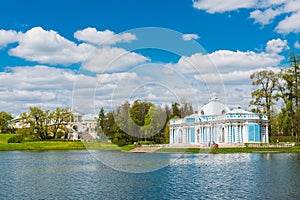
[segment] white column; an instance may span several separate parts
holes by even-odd
[[[244,124],[244,132],[243,130],[244,138],[244,143],[248,143],[249,142],[248,135],[248,125],[246,124]]]
[[[170,128],[169,131],[169,143],[172,144],[173,144],[173,128]]]
[[[194,134],[195,142],[197,145],[198,141],[198,126],[195,126],[194,129]]]
[[[264,142],[269,143],[269,136],[268,129],[268,125],[266,123],[266,132],[265,130],[266,134],[265,132],[266,136],[265,134],[266,140],[266,141]]]
[[[235,137],[234,135],[235,139],[235,143],[239,143],[239,136],[240,132],[239,134],[239,128],[237,124],[234,126],[235,132]]]

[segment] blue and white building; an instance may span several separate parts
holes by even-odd
[[[181,119],[171,119],[170,124],[170,144],[200,144],[208,145],[213,143],[222,144],[230,144],[255,143],[269,143],[268,130],[268,119],[267,115],[250,112],[240,109],[235,109],[231,110],[225,105],[221,103],[218,98],[214,96],[210,99],[208,104],[202,106],[197,114],[193,114]]]

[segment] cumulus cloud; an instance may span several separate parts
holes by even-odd
[[[216,13],[222,13],[228,11],[232,11],[237,10],[243,8],[251,10],[254,9],[256,10],[250,12],[249,18],[254,19],[254,23],[258,23],[262,25],[266,25],[272,23],[277,16],[284,16],[284,18],[280,20],[275,29],[275,31],[282,34],[295,33],[300,33],[300,1],[296,0],[268,0],[264,1],[256,0],[235,0],[231,1],[213,0],[198,0],[193,2],[193,6],[197,9],[201,10],[205,10],[206,12],[211,14]]]
[[[188,41],[194,39],[196,40],[200,38],[197,34],[183,34],[182,37],[183,40]]]
[[[38,62],[44,64],[55,64],[68,65],[80,62],[84,60],[95,48],[85,43],[78,45],[72,42],[61,36],[56,32],[52,30],[48,31],[40,27],[34,27],[25,33],[19,34],[18,41],[18,46],[14,48],[9,50],[9,55],[18,57],[23,58],[29,61],[33,61]]]
[[[296,49],[300,49],[300,44],[297,40],[294,44],[294,46]]]
[[[22,66],[18,67],[8,67],[5,72],[0,72],[0,110],[4,110],[16,114],[27,110],[29,106],[40,106],[43,108],[52,109],[58,106],[62,107],[71,106],[71,100],[72,96],[73,84],[76,78],[76,74],[73,71],[65,69],[52,68],[45,66],[35,66],[31,67],[27,66]]]
[[[209,13],[213,14],[214,13],[224,13],[222,12],[237,10],[243,8],[251,8],[255,6],[257,2],[255,1],[257,0],[233,0],[229,1],[217,0],[197,0],[193,1],[193,7],[200,10],[204,10]]]
[[[17,41],[18,39],[18,33],[16,31],[12,30],[5,30],[1,29],[0,32],[0,49],[6,46],[7,46],[7,44],[13,43]]]
[[[258,23],[264,25],[272,23],[273,19],[277,16],[281,15],[282,14],[282,10],[278,9],[274,9],[270,8],[263,11],[259,10],[252,11],[250,14],[250,18],[251,18],[255,20],[254,23]]]
[[[279,38],[275,39],[273,39],[267,42],[266,51],[268,53],[276,53],[276,54],[280,53],[284,50],[288,50],[289,48],[288,43],[287,45],[287,40],[282,40]]]
[[[255,72],[263,70],[271,70],[275,72],[279,72],[279,68],[273,67],[268,67],[266,68],[260,68],[248,70],[246,71],[236,70],[224,73],[219,73],[220,77],[224,84],[229,85],[243,85],[247,84],[251,85],[250,75],[254,73]],[[195,78],[200,81],[206,80],[206,82],[208,82],[212,83],[220,81],[217,77],[216,79],[216,74],[208,73],[206,74],[201,75],[203,76],[198,75],[195,75]]]
[[[130,42],[137,39],[135,35],[130,33],[123,33],[117,34],[109,30],[99,31],[97,31],[97,29],[88,27],[90,28],[88,28],[81,30],[75,32],[74,35],[75,38],[81,41],[84,41],[90,43],[102,45],[110,45],[115,44],[119,42]]]
[[[294,13],[290,16],[285,17],[285,19],[279,22],[279,23],[275,29],[277,33],[287,34],[291,32],[298,33],[300,32],[300,9],[298,12]],[[300,5],[300,2],[299,3]]]
[[[222,73],[232,71],[238,69],[243,71],[246,70],[259,68],[264,67],[272,66],[276,66],[285,58],[277,54],[272,54],[264,52],[258,53],[251,51],[244,52],[240,51],[219,50],[209,54],[196,53],[189,57],[183,56],[179,61],[177,66],[175,67],[182,72],[186,71],[188,73],[192,71],[189,71],[194,69],[188,66],[194,65],[198,72],[207,73],[213,71],[214,73],[218,71]]]
[[[88,58],[82,66],[82,69],[89,71],[98,73],[109,72],[115,72],[126,71],[131,68],[139,64],[145,63],[145,62],[149,61],[149,58],[147,58],[141,55],[134,52],[130,52],[125,50],[125,49],[114,47],[103,47],[94,51],[92,55]]]

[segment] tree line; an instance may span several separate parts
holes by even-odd
[[[72,113],[66,108],[57,108],[51,112],[48,110],[43,110],[38,107],[30,107],[29,112],[25,112],[21,114],[18,118],[14,120],[11,114],[4,112],[0,112],[0,133],[16,133],[24,136],[28,136],[42,140],[53,139],[67,138],[68,132],[67,124],[73,119]],[[17,123],[23,128],[17,128],[19,129],[14,128]]]
[[[102,107],[100,110],[98,115],[97,128],[98,135],[102,135],[114,143],[120,146],[127,144],[138,143],[138,142],[147,141],[147,143],[169,143],[169,120],[172,118],[180,118],[194,113],[193,107],[191,103],[184,101],[180,104],[176,102],[172,103],[170,108],[167,104],[163,107],[159,106],[155,106],[153,103],[145,101],[135,100],[132,105],[128,102],[126,102],[115,109],[106,113]]]
[[[290,52],[290,55],[288,61],[289,66],[287,67],[281,68],[277,73],[272,70],[265,70],[254,72],[250,77],[252,81],[252,85],[257,88],[252,92],[252,99],[249,105],[254,106],[253,112],[263,112],[267,114],[270,121],[269,124],[269,132],[271,136],[284,135],[295,136],[298,141],[298,135],[300,131],[300,127],[299,123],[300,117],[300,68],[299,70],[300,55]]]

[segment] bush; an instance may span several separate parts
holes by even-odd
[[[270,143],[277,143],[277,139],[279,142],[296,142],[296,137],[294,136],[271,136],[270,139]]]
[[[146,145],[155,144],[153,141],[139,141],[138,143],[142,145]]]
[[[16,130],[16,134],[20,135],[24,135],[27,136],[31,135],[32,131],[30,128],[19,128]]]
[[[16,135],[8,139],[8,143],[21,143],[23,140],[24,139],[23,135]]]
[[[127,144],[126,140],[124,139],[119,139],[116,143],[119,147],[124,146]]]

